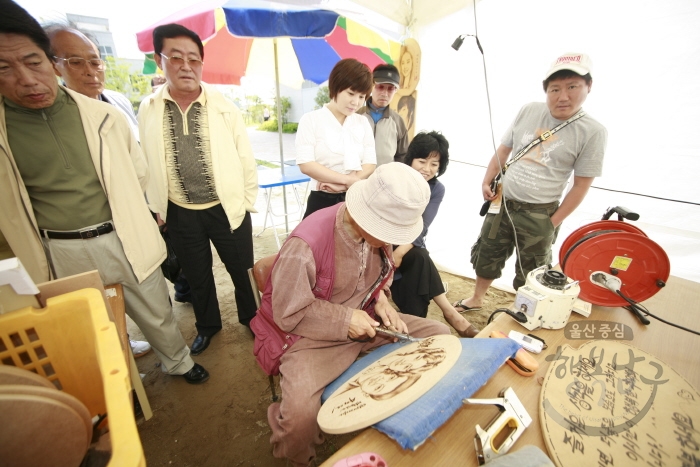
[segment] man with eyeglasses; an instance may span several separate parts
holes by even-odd
[[[126,311],[142,331],[160,359],[162,371],[171,375],[182,375],[188,383],[204,383],[210,374],[200,365],[194,363],[173,315],[164,278],[160,266],[166,256],[165,246],[144,200],[149,173],[138,143],[123,115],[113,107],[57,85],[49,38],[35,19],[13,1],[3,0],[0,18],[0,179],[0,200],[0,229],[13,253],[20,259],[34,281],[41,282],[97,269],[104,284],[120,283],[124,289]]]
[[[395,66],[388,64],[382,64],[375,67],[373,71],[374,87],[366,105],[356,112],[360,114],[364,114],[373,128],[375,140],[375,146],[377,157],[377,166],[395,161],[401,161],[405,155],[409,144],[408,133],[404,121],[398,113],[388,106],[399,87],[400,76],[398,70]]]
[[[137,139],[140,140],[138,122],[131,103],[126,97],[119,93],[105,88],[105,74],[106,64],[100,57],[97,47],[91,40],[80,31],[60,25],[53,25],[45,28],[51,40],[51,44],[54,54],[56,74],[63,79],[66,87],[87,96],[113,105],[125,115]],[[182,272],[173,282],[175,291],[174,297],[175,301],[183,303],[191,303],[190,285]],[[133,353],[136,358],[148,352],[150,348],[149,343],[142,341],[131,341]]]
[[[100,57],[99,51],[94,43],[80,31],[63,26],[52,25],[45,29],[51,41],[51,45],[54,55],[56,75],[63,79],[66,87],[88,97],[106,102],[115,106],[124,114],[136,135],[138,140],[138,123],[131,102],[124,96],[118,92],[105,89],[105,72],[106,64]]]
[[[254,262],[251,215],[258,192],[256,164],[241,113],[238,108],[213,87],[202,82],[204,50],[202,42],[196,33],[178,24],[167,24],[155,28],[153,32],[154,55],[157,64],[164,72],[166,83],[141,103],[138,117],[142,144],[151,173],[147,194],[150,210],[157,214],[159,223],[166,225],[176,254],[190,284],[196,321],[197,335],[191,346],[192,355],[198,355],[208,347],[213,336],[223,328],[212,268],[212,242],[233,281],[239,323],[248,326],[257,309],[247,272]]]
[[[105,89],[105,63],[100,57],[97,47],[89,38],[79,31],[65,26],[52,25],[44,28],[51,41],[51,45],[54,55],[54,66],[56,75],[62,78],[66,87],[88,97],[112,104],[124,114],[138,140],[138,123],[130,102],[126,97],[117,92]],[[138,358],[147,354],[152,348],[147,341],[130,340],[130,344],[134,357]]]

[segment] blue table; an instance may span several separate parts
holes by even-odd
[[[275,217],[283,217],[288,219],[291,214],[299,214],[299,221],[301,221],[310,179],[311,178],[301,172],[297,165],[285,167],[283,176],[280,169],[258,168],[258,186],[262,189],[266,199],[266,209],[265,218],[262,231],[254,236],[259,237],[267,228],[267,221],[269,216],[275,236],[278,248],[279,249],[281,245],[274,220]],[[297,203],[297,209],[292,212],[288,212],[286,208],[286,198],[285,201],[285,212],[281,213],[275,213],[271,203],[272,195],[272,189],[276,187],[280,187],[284,190],[286,186],[290,186],[293,190]],[[306,182],[306,185],[303,196],[299,193],[298,185]]]

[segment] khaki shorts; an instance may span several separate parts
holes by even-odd
[[[471,250],[471,262],[478,277],[491,280],[499,278],[507,260],[512,255],[517,241],[522,271],[517,261],[515,268],[516,275],[513,281],[513,286],[516,290],[525,283],[525,278],[529,272],[541,266],[552,262],[551,246],[556,240],[559,228],[554,228],[551,222],[551,216],[559,206],[558,202],[543,204],[521,203],[516,201],[508,200],[506,204],[509,216],[503,210],[495,238],[490,240],[488,235],[498,214],[487,214],[482,227],[480,235]]]

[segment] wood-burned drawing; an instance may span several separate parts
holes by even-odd
[[[461,345],[458,338],[446,334],[427,338],[415,343],[403,346],[373,363],[357,374],[335,391],[322,407],[318,417],[319,426],[328,433],[345,433],[369,426],[403,409],[426,392],[444,376],[455,363],[461,352]]]

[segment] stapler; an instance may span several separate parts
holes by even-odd
[[[472,398],[464,399],[462,403],[495,405],[499,407],[500,414],[491,421],[485,430],[476,424],[476,434],[474,440],[478,463],[482,465],[508,452],[515,442],[533,421],[511,387],[499,392],[499,398],[489,399],[478,399]]]

